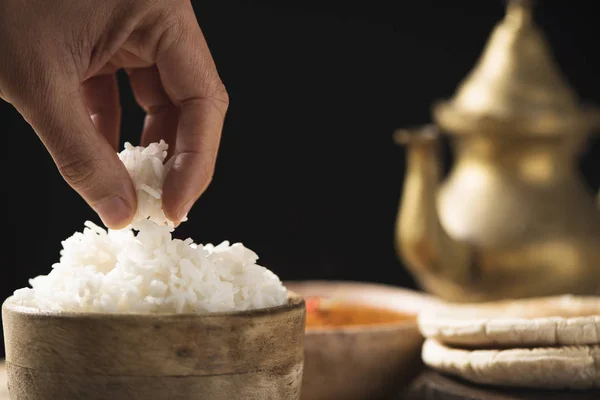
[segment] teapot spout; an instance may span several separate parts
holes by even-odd
[[[400,207],[396,223],[396,248],[400,258],[425,290],[450,300],[461,298],[465,281],[472,281],[476,273],[473,263],[473,252],[468,244],[451,238],[441,224],[437,209],[437,195],[441,172],[440,151],[440,136],[436,126],[428,125],[417,129],[396,131],[394,138],[397,143],[407,146],[407,165]]]

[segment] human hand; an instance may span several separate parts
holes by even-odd
[[[131,179],[117,155],[120,125],[120,110],[116,71],[125,68],[136,100],[146,113],[141,143],[145,145],[163,139],[170,145],[172,165],[164,182],[163,209],[169,219],[178,222],[207,187],[213,174],[224,119],[228,106],[228,95],[221,81],[189,0],[0,0],[0,97],[13,105],[33,128],[47,148],[63,177],[99,215],[108,228],[119,228],[128,225],[136,211],[136,196]]]

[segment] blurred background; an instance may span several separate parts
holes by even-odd
[[[213,183],[191,211],[190,220],[178,229],[175,236],[216,244],[224,240],[239,241],[259,253],[261,263],[284,279],[331,279],[371,281],[415,288],[415,282],[396,256],[393,243],[395,219],[404,173],[404,150],[393,143],[392,134],[396,128],[429,122],[432,101],[449,96],[475,63],[494,25],[504,16],[504,1],[375,1],[355,3],[333,0],[307,0],[303,2],[210,0],[194,2],[197,15],[231,99]],[[34,276],[48,273],[52,264],[58,260],[62,240],[82,229],[86,219],[99,223],[97,216],[61,178],[47,152],[29,126],[9,104],[0,103],[1,130],[9,142],[2,159],[5,168],[2,200],[8,221],[0,286],[2,300]],[[547,36],[562,71],[583,99],[600,104],[600,90],[597,13],[592,12],[593,1],[547,1],[540,1],[535,16]],[[120,75],[123,112],[122,140],[138,144],[144,114],[134,101],[125,78]],[[600,185],[600,147],[591,140],[579,164],[593,191]]]

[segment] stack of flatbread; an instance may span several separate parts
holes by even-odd
[[[600,387],[600,297],[557,296],[533,299],[505,301],[465,305],[448,305],[422,313],[419,317],[419,328],[426,339],[422,351],[422,357],[425,364],[441,372],[459,377],[474,383],[503,386],[539,388],[587,389]]]

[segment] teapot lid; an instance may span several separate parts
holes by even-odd
[[[438,102],[433,108],[434,119],[442,130],[457,134],[478,133],[512,135],[550,135],[570,133],[586,133],[600,126],[600,111],[596,108],[590,109],[580,106],[577,95],[560,73],[544,35],[533,20],[531,1],[519,0],[509,0],[504,20],[497,24],[490,37],[483,53],[476,65],[461,83],[453,97],[447,101]]]

